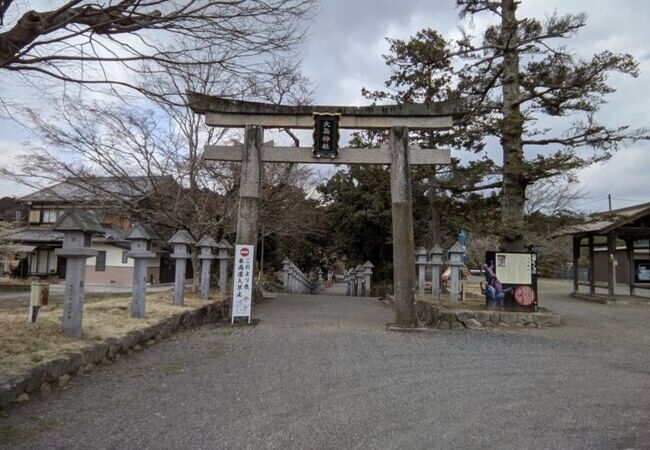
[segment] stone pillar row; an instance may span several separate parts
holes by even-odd
[[[416,257],[415,263],[417,267],[418,279],[418,295],[425,295],[425,279],[426,267],[430,266],[431,270],[432,288],[432,295],[434,300],[439,300],[441,291],[441,270],[444,263],[444,250],[438,244],[428,251],[424,247],[420,247],[415,251]],[[447,263],[450,267],[449,289],[451,302],[457,302],[460,291],[460,274],[465,254],[465,250],[458,241],[447,252]]]
[[[174,245],[174,252],[170,255],[176,262],[174,294],[174,305],[184,305],[184,287],[186,276],[186,262],[191,256],[191,252],[189,246],[196,244],[200,251],[199,258],[201,261],[200,294],[203,299],[208,300],[210,289],[211,264],[213,259],[219,259],[219,288],[222,293],[227,293],[227,265],[230,258],[229,251],[233,246],[223,238],[218,244],[208,236],[204,236],[197,244],[187,230],[179,230],[167,243]],[[219,252],[214,256],[214,248]],[[195,270],[199,270],[198,266]]]
[[[369,261],[368,261],[362,265],[360,265],[353,269],[349,269],[345,274],[344,281],[346,284],[346,296],[363,296],[367,297],[370,296],[371,288],[371,281],[374,265]]]
[[[53,226],[53,230],[63,233],[63,246],[54,253],[66,259],[66,270],[64,304],[62,320],[62,330],[65,335],[74,338],[80,338],[82,334],[83,307],[85,298],[85,279],[86,259],[97,256],[97,251],[91,248],[92,236],[105,232],[94,215],[85,211],[74,210],[63,213]],[[152,241],[156,234],[143,224],[135,223],[125,237],[132,244],[127,256],[134,260],[131,317],[144,319],[146,310],[147,271],[149,264],[158,256],[152,250]],[[218,259],[220,264],[219,288],[225,294],[227,287],[227,275],[228,253],[232,246],[224,239],[218,244],[205,235],[198,243],[202,263],[201,284],[201,296],[205,299],[209,299],[210,277],[210,266],[213,259]],[[171,256],[176,262],[176,271],[173,304],[184,305],[184,288],[187,259],[191,258],[190,246],[196,243],[188,231],[180,229],[168,242],[174,250]],[[218,256],[214,256],[213,251],[218,248]]]
[[[282,262],[283,282],[284,291],[288,293],[305,294],[311,293],[316,287],[308,278],[292,261],[285,257]]]

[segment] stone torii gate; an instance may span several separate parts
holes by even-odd
[[[390,165],[394,279],[394,294],[396,310],[396,325],[400,327],[413,327],[417,325],[415,309],[415,257],[412,210],[411,165],[441,165],[450,163],[450,150],[408,148],[408,129],[427,130],[440,130],[452,127],[454,118],[460,115],[454,104],[447,102],[427,104],[389,105],[360,107],[338,106],[293,106],[241,101],[188,92],[189,106],[195,113],[204,114],[207,126],[230,128],[245,128],[244,144],[229,146],[206,146],[203,157],[206,160],[241,162],[240,202],[237,226],[237,244],[256,245],[262,163],[372,164]],[[334,159],[315,157],[313,147],[278,147],[263,141],[263,129],[314,129],[315,114],[338,114],[338,127],[342,129],[390,129],[390,148],[369,149],[341,148]]]

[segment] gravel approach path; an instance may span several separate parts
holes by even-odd
[[[384,327],[393,317],[392,309],[377,300],[333,295],[281,295],[255,308],[254,315],[262,321],[255,327],[233,328],[209,325],[180,334],[86,375],[73,378],[66,389],[54,392],[50,398],[27,403],[0,414],[0,448],[43,449],[223,449],[251,448],[303,449],[356,448],[401,449],[637,449],[650,448],[650,307],[646,305],[597,305],[568,298],[569,284],[553,282],[541,286],[543,304],[563,315],[566,325],[553,329],[435,331],[421,334],[390,333]]]

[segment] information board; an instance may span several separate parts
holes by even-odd
[[[528,285],[532,283],[532,254],[528,253],[496,253],[496,276],[503,284],[524,284]]]
[[[486,306],[491,309],[534,312],[538,310],[537,275],[537,254],[533,253],[501,252],[486,252],[486,259],[482,269],[485,279],[481,284],[486,296]]]
[[[231,323],[234,323],[235,317],[247,317],[250,324],[251,316],[251,309],[253,286],[254,245],[236,245],[234,261],[233,286],[233,298]]]

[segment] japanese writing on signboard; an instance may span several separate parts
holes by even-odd
[[[314,139],[313,156],[317,158],[334,158],[338,157],[339,136],[339,120],[340,114],[318,113],[314,113],[314,130],[313,135]]]
[[[234,322],[235,317],[247,317],[250,323],[253,280],[254,245],[237,245],[235,251],[234,263],[232,321]]]

